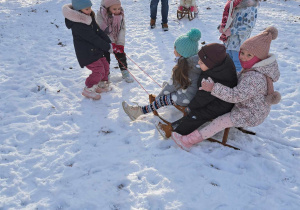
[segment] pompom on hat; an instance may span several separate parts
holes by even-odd
[[[240,50],[245,50],[252,54],[253,54],[260,59],[263,60],[267,58],[269,53],[271,42],[271,41],[276,39],[278,35],[278,31],[275,27],[271,26],[267,28],[261,33],[248,39],[241,45]]]
[[[89,0],[72,0],[72,8],[73,6],[74,10],[78,10],[78,11],[92,6],[92,2]]]
[[[119,0],[103,0],[102,3],[102,5],[106,8],[108,8],[113,5],[120,4],[121,4],[121,1]]]
[[[185,58],[187,58],[197,54],[199,45],[198,43],[201,37],[201,33],[200,30],[193,28],[186,34],[180,36],[175,40],[174,47],[179,54]]]
[[[222,64],[226,58],[227,55],[225,46],[223,44],[215,43],[204,45],[198,53],[198,55],[201,61],[210,69],[211,69]]]

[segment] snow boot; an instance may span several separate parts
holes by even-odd
[[[132,121],[134,121],[140,116],[144,114],[141,107],[140,106],[136,106],[128,105],[129,104],[125,101],[123,101],[122,104],[122,106],[125,112],[129,117]]]
[[[156,19],[151,19],[150,21],[150,25],[151,29],[154,29],[156,27],[155,22],[156,24]]]
[[[95,90],[96,93],[100,93],[107,92],[111,91],[113,89],[109,86],[109,82],[107,81],[100,81],[98,84],[98,85]]]
[[[122,73],[122,77],[127,83],[131,83],[135,81],[131,78],[131,77],[128,71],[129,70],[122,70],[121,73]]]
[[[162,26],[163,31],[168,31],[168,24],[167,23],[163,23]]]
[[[82,95],[88,98],[94,99],[95,100],[99,100],[101,97],[101,95],[97,93],[96,93],[95,89],[99,86],[97,85],[92,86],[94,87],[89,88],[85,87],[83,90]]]

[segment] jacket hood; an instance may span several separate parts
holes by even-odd
[[[64,16],[67,20],[66,19],[66,24],[67,28],[71,28],[73,24],[73,22],[82,23],[88,25],[90,25],[92,22],[92,16],[94,17],[95,15],[93,11],[92,12],[90,16],[87,15],[81,12],[74,10],[71,4],[67,4],[62,7],[62,12]],[[70,21],[67,21],[68,20]]]
[[[261,61],[255,64],[252,68],[253,69],[256,71],[261,73],[271,78],[273,81],[274,82],[278,81],[280,74],[278,64],[276,60],[276,56],[273,54],[269,54],[269,56],[268,58]]]

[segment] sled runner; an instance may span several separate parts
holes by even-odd
[[[177,18],[180,20],[186,16],[187,15],[189,20],[191,21],[192,20],[195,18],[195,14],[193,11],[192,13],[190,8],[182,7],[182,10],[179,10],[178,8],[177,13]]]

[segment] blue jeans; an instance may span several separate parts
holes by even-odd
[[[239,73],[242,69],[242,67],[239,60],[239,53],[238,51],[230,50],[225,51],[227,52],[233,61],[235,65],[237,73],[238,71]]]
[[[164,23],[168,23],[168,15],[169,7],[168,0],[161,0],[160,1],[161,1],[161,11],[162,21],[163,25]],[[153,0],[151,0],[150,7],[150,15],[151,19],[156,19],[157,15],[157,7],[159,2],[159,0]]]

